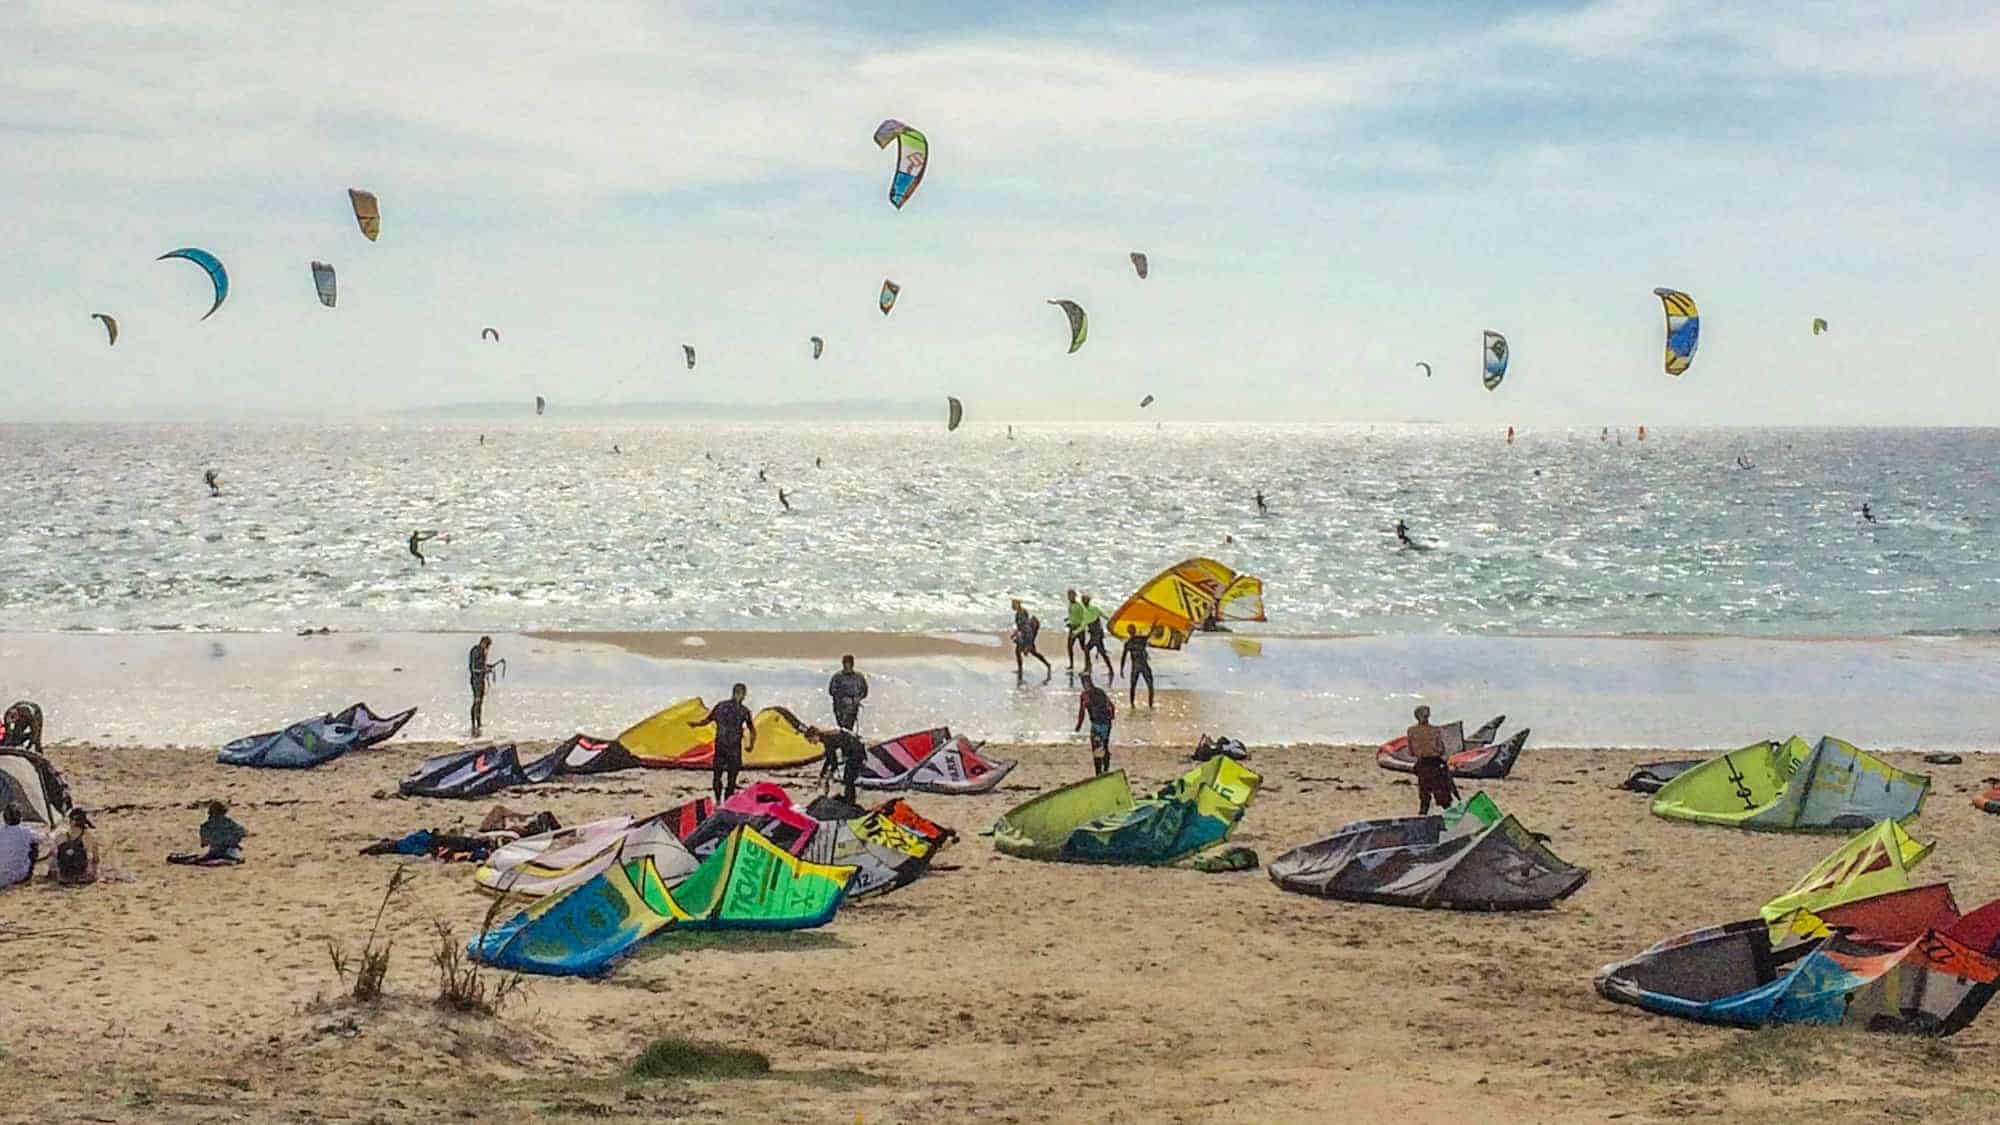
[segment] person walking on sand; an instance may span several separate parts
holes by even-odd
[[[481,736],[484,697],[497,665],[488,660],[493,639],[489,636],[483,636],[469,649],[467,665],[472,698],[470,710],[471,736],[476,739]]]
[[[1108,681],[1115,682],[1116,672],[1107,653],[1105,631],[1105,616],[1102,610],[1092,604],[1090,594],[1081,594],[1080,601],[1083,608],[1086,636],[1083,650],[1087,670],[1090,663],[1090,656],[1093,650],[1102,658],[1107,674]]]
[[[833,675],[828,684],[828,690],[836,723],[839,729],[851,733],[856,729],[859,711],[869,692],[867,679],[855,670],[855,658],[851,653],[841,657],[841,670]]]
[[[866,752],[866,746],[858,736],[846,730],[825,731],[809,726],[803,734],[807,741],[824,747],[824,756],[820,775],[823,793],[828,791],[837,770],[843,785],[843,799],[852,806],[857,800],[857,787]]]
[[[1136,624],[1129,627],[1127,635],[1123,642],[1120,661],[1120,670],[1124,671],[1128,660],[1131,666],[1128,675],[1128,706],[1136,707],[1136,690],[1139,679],[1143,676],[1148,686],[1148,710],[1154,709],[1154,673],[1150,666],[1149,645],[1151,637],[1149,633],[1143,632]]]
[[[1419,790],[1420,806],[1419,815],[1428,815],[1433,801],[1437,801],[1440,811],[1458,803],[1458,796],[1445,755],[1442,729],[1430,724],[1430,707],[1420,704],[1414,711],[1415,724],[1407,728],[1406,735],[1414,761],[1414,770]]]
[[[1014,627],[1012,634],[1017,667],[1017,681],[1024,675],[1023,656],[1032,656],[1045,666],[1045,684],[1052,675],[1052,665],[1037,651],[1036,644],[1040,626],[1039,620],[1027,611],[1019,598],[1013,599]]]
[[[1084,619],[1084,611],[1075,588],[1069,588],[1065,590],[1066,606],[1066,652],[1068,669],[1073,672],[1075,668],[1075,650],[1079,642],[1083,639]],[[1088,664],[1088,655],[1086,651],[1086,664]]]
[[[712,724],[716,729],[712,762],[712,788],[715,802],[719,804],[736,793],[745,750],[755,750],[756,734],[753,716],[745,704],[747,685],[739,682],[732,685],[730,698],[717,704],[703,717],[689,722],[691,729]]]
[[[1111,769],[1111,752],[1110,745],[1112,725],[1115,717],[1115,704],[1104,691],[1093,683],[1090,673],[1086,669],[1081,678],[1081,689],[1075,730],[1080,731],[1086,719],[1090,722],[1090,746],[1095,774],[1103,775]]]

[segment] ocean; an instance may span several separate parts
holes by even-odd
[[[1003,425],[826,424],[582,425],[527,418],[489,425],[8,426],[0,429],[0,627],[11,631],[602,630],[992,631],[1006,626],[1008,598],[1022,597],[1053,621],[1066,586],[1091,590],[1108,610],[1150,573],[1198,553],[1266,578],[1269,619],[1258,634],[1874,637],[1988,632],[2000,624],[1999,430],[1652,430],[1642,443],[1633,431],[1523,429],[1511,447],[1493,427],[1020,424],[1011,441]],[[420,566],[405,541],[419,527],[447,533]],[[1399,549],[1389,528],[1400,517],[1424,550]],[[211,499],[201,478],[217,469],[224,493]]]

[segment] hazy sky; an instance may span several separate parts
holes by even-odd
[[[2000,167],[2000,10],[1989,4],[1464,3],[1259,6],[1059,3],[971,5],[350,2],[16,0],[0,6],[0,196],[10,251],[0,262],[0,385],[8,417],[96,418],[262,411],[315,414],[545,395],[555,404],[664,399],[965,398],[978,417],[1132,419],[1145,392],[1162,418],[1439,419],[1521,423],[2000,422],[1994,210]],[[1685,378],[1663,375],[1658,284],[1691,291],[1704,311],[1701,353]],[[901,213],[885,200],[894,159],[870,135],[890,115],[926,131],[931,175]],[[233,296],[211,320],[201,271],[154,257],[176,246],[208,247],[229,265]],[[1497,394],[1478,386],[1480,332],[1510,336],[1514,368]],[[347,210],[350,185],[380,194],[384,233],[368,244]],[[1091,341],[1071,356],[1055,296],[1077,299],[1091,314]],[[307,267],[316,258],[339,270],[340,307],[319,307]],[[892,317],[875,310],[885,276],[904,286]],[[1125,256],[1149,252],[1153,277],[1136,280]],[[115,349],[89,313],[120,318]]]

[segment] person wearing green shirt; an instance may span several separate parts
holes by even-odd
[[[1075,667],[1075,651],[1078,644],[1083,638],[1085,625],[1084,608],[1079,601],[1076,589],[1070,587],[1066,592],[1067,609],[1066,616],[1066,649],[1069,669],[1073,672]]]
[[[1100,608],[1092,604],[1090,594],[1083,594],[1080,598],[1084,634],[1083,649],[1087,671],[1090,665],[1090,655],[1093,650],[1103,659],[1108,681],[1115,681],[1116,672],[1107,652],[1105,632],[1105,614]]]

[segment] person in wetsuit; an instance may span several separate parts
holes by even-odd
[[[739,682],[732,685],[731,697],[717,704],[703,717],[689,722],[691,729],[712,724],[716,729],[712,770],[712,788],[715,801],[719,804],[735,794],[744,754],[748,750],[754,750],[756,738],[753,716],[744,702],[747,695],[747,685]]]
[[[413,530],[408,540],[408,551],[423,565],[427,565],[427,560],[421,550],[420,545],[424,542],[438,537],[438,533],[434,531]]]
[[[1083,674],[1075,730],[1080,731],[1087,717],[1091,725],[1090,740],[1094,771],[1098,776],[1110,771],[1111,755],[1110,744],[1112,725],[1115,715],[1115,704],[1102,689],[1096,686],[1087,671]]]
[[[203,475],[204,482],[210,489],[212,498],[220,495],[218,470],[207,469]]]
[[[1017,680],[1021,678],[1024,672],[1023,656],[1032,656],[1045,666],[1045,683],[1052,675],[1052,667],[1036,648],[1036,641],[1041,623],[1026,610],[1019,598],[1012,600],[1014,627],[1012,635],[1017,666]]]
[[[1150,634],[1141,631],[1137,625],[1132,625],[1122,645],[1119,671],[1124,671],[1128,660],[1131,664],[1128,679],[1128,706],[1136,706],[1136,690],[1139,679],[1143,676],[1147,684],[1149,710],[1154,707],[1154,673],[1150,666],[1149,646]]]
[[[1260,489],[1255,495],[1255,503],[1258,514],[1263,516],[1268,514],[1268,505],[1263,494]]]
[[[1407,526],[1404,520],[1399,517],[1395,522],[1393,530],[1401,546],[1406,547],[1416,546],[1409,536]]]
[[[1861,506],[1860,513],[1863,519],[1867,522],[1876,522],[1870,503],[1865,501]]]
[[[855,670],[855,657],[849,653],[841,658],[841,670],[833,675],[828,684],[828,690],[836,723],[842,731],[853,732],[857,726],[859,710],[869,691],[867,679]]]
[[[789,512],[792,510],[785,491],[782,487],[778,489],[777,496],[784,511]]]
[[[1073,587],[1065,590],[1066,606],[1066,650],[1068,669],[1074,672],[1075,662],[1075,650],[1078,643],[1083,638],[1084,616],[1083,608],[1078,599],[1078,593]],[[1086,651],[1086,662],[1089,657]]]
[[[858,736],[846,730],[825,731],[809,726],[803,734],[807,741],[824,747],[824,757],[820,774],[823,790],[830,788],[830,783],[837,769],[843,785],[843,799],[851,805],[856,803],[858,782],[865,756],[866,746]]]
[[[488,660],[492,643],[491,636],[482,636],[469,652],[467,668],[470,682],[472,701],[470,709],[471,737],[480,738],[482,724],[484,696],[496,666]]]
[[[1084,612],[1085,640],[1082,647],[1087,669],[1093,649],[1102,659],[1110,681],[1115,681],[1116,673],[1107,652],[1103,611],[1092,604],[1090,594],[1082,594],[1080,600]]]

